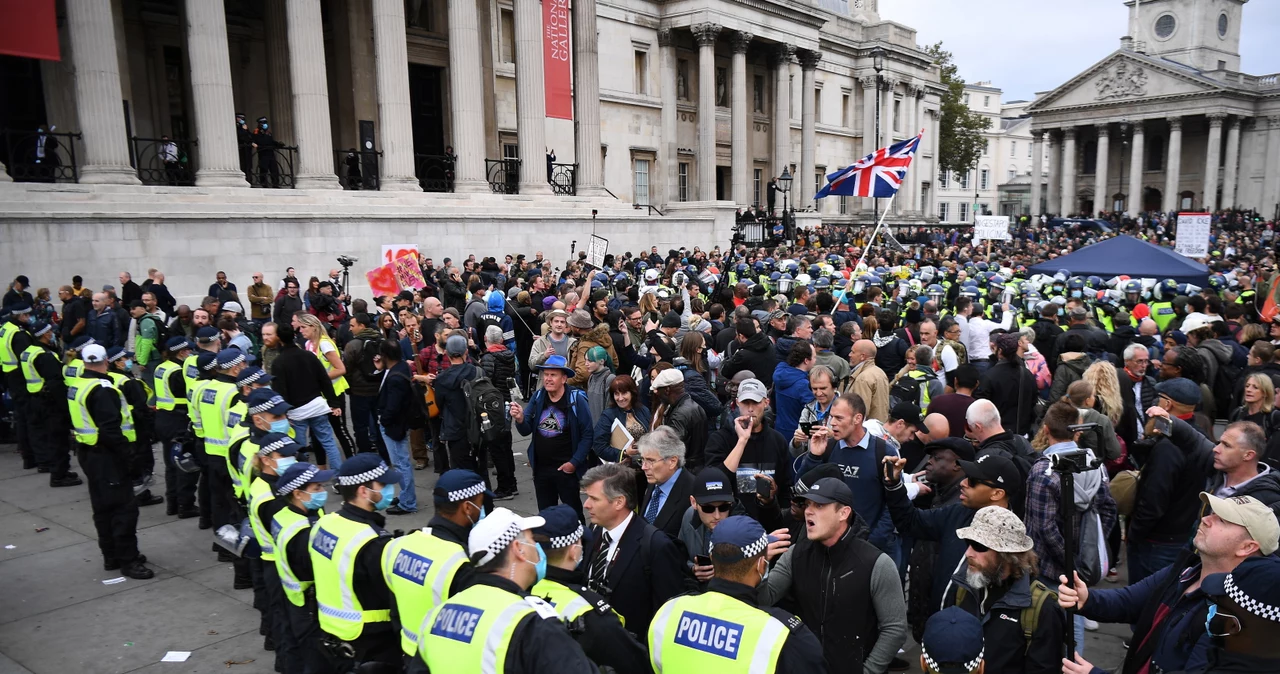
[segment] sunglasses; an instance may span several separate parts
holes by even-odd
[[[718,512],[723,513],[727,513],[731,511],[732,507],[732,503],[722,503],[720,504],[711,503],[707,504],[699,504],[699,507],[704,514],[712,514]]]
[[[999,488],[1003,489],[1004,488],[991,482],[972,477],[966,477],[967,485],[972,489],[980,485],[987,486],[994,489]]]
[[[975,552],[980,553],[984,553],[989,552],[990,548],[976,541],[970,540],[966,540],[966,542]]]

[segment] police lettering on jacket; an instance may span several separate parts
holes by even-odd
[[[331,560],[338,541],[337,537],[321,528],[317,528],[316,534],[312,542],[312,547],[316,552]]]
[[[685,646],[730,659],[736,659],[741,637],[744,629],[743,625],[714,618],[689,611],[684,611],[681,616],[677,633],[674,640],[676,644]]]
[[[431,629],[431,634],[470,644],[477,625],[483,614],[482,610],[467,606],[454,604],[448,604],[441,609],[435,620]]]
[[[392,568],[394,574],[420,585],[425,585],[425,577],[433,563],[432,560],[412,552],[401,550],[397,555]]]

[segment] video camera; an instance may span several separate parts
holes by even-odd
[[[337,261],[342,267],[347,268],[352,267],[357,261],[358,263],[358,258],[350,256],[344,254],[337,257]]]

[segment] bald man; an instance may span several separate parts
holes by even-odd
[[[937,413],[928,414],[923,420],[927,432],[923,431],[917,433],[917,437],[925,444],[935,441],[948,436],[950,432],[950,425],[948,420],[944,415]]]
[[[889,404],[889,382],[885,373],[875,363],[877,347],[872,341],[863,339],[855,342],[849,356],[851,371],[845,391],[858,394],[865,402],[867,409],[866,419],[874,419],[883,423],[888,420]]]

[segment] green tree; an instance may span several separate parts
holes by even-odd
[[[941,95],[940,109],[941,117],[939,135],[940,154],[939,169],[960,172],[966,172],[976,166],[986,142],[982,134],[990,126],[990,119],[982,115],[972,112],[964,102],[963,97],[965,82],[959,75],[951,52],[942,49],[942,41],[924,48],[941,70],[941,82],[946,91]]]

